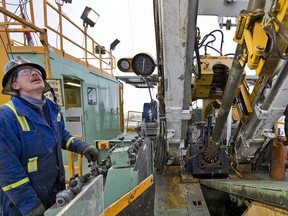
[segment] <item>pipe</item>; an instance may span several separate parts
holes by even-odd
[[[287,146],[285,146],[283,145],[283,141],[279,141],[275,139],[274,140],[274,146],[272,158],[271,177],[276,180],[281,180],[285,179],[286,163],[287,150]]]
[[[220,109],[218,116],[216,120],[216,123],[211,140],[210,140],[209,144],[219,144],[222,132],[224,127],[234,99],[244,70],[245,64],[240,64],[239,60],[238,60],[241,54],[243,53],[244,47],[243,45],[238,45],[236,51],[233,61],[232,66],[226,85],[223,96]]]
[[[243,73],[246,62],[242,62],[242,65],[239,60],[242,54],[244,49],[244,45],[239,45],[238,43],[235,53],[228,79],[226,84],[220,109],[216,122],[212,137],[208,145],[210,146],[217,145],[219,144],[221,137],[222,132],[224,127],[234,99]],[[264,9],[266,1],[264,0],[251,0],[248,5],[247,10],[252,11],[256,10],[256,9],[260,8]]]

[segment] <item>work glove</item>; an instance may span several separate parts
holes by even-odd
[[[95,146],[90,145],[86,147],[83,150],[83,154],[87,159],[90,164],[91,161],[94,162],[97,160],[98,152],[98,151]]]
[[[44,213],[46,210],[43,204],[41,202],[41,204],[37,206],[37,207],[33,209],[29,212],[23,215],[26,216],[40,216],[44,215]]]

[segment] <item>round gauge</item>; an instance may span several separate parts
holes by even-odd
[[[130,67],[130,63],[128,59],[123,58],[121,59],[117,62],[117,65],[120,71],[121,70],[122,72],[126,72],[128,71]]]
[[[136,55],[135,55],[132,60],[132,68],[135,74],[143,76],[148,76],[152,74],[154,70],[156,65],[154,59],[149,55],[145,53],[140,53]]]

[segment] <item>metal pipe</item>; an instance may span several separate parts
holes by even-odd
[[[243,52],[244,46],[242,45],[238,45],[236,51],[233,61],[231,70],[227,81],[222,100],[220,110],[218,116],[216,120],[216,123],[211,140],[209,143],[214,144],[219,144],[219,143],[223,129],[225,125],[231,106],[235,97],[236,93],[238,87],[244,70],[245,64],[240,65],[239,57]]]
[[[246,62],[240,62],[240,58],[243,53],[244,47],[244,45],[238,45],[236,49],[231,69],[226,85],[223,96],[220,109],[218,116],[216,120],[216,124],[214,129],[212,137],[209,143],[210,147],[212,145],[219,144],[220,138],[228,116],[231,107],[236,94],[237,89],[241,80],[242,75],[246,64]],[[267,0],[251,0],[248,5],[247,10],[253,11],[260,8],[260,9],[264,9],[266,1]]]

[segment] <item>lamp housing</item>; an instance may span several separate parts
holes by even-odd
[[[118,39],[116,39],[111,43],[110,48],[110,50],[114,50],[116,47],[120,42]]]
[[[89,25],[92,27],[94,27],[94,26],[98,20],[100,16],[98,13],[91,8],[86,6],[80,18],[83,20],[83,24],[86,28],[88,24]]]

